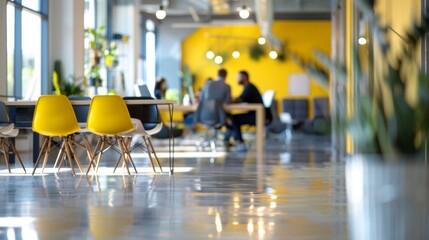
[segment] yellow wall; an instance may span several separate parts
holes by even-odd
[[[256,42],[256,40],[260,35],[260,28],[256,25],[250,26],[234,26],[206,27],[198,29],[185,39],[182,44],[182,66],[188,65],[191,71],[196,77],[196,81],[193,88],[197,90],[201,88],[208,77],[215,78],[218,67],[214,62],[205,58],[205,53],[209,48],[216,52],[220,52],[224,59],[222,66],[228,70],[227,82],[232,88],[232,93],[233,97],[238,96],[243,88],[236,83],[236,73],[241,70],[248,70],[250,77],[250,81],[256,85],[261,93],[272,88],[276,90],[276,98],[279,102],[279,110],[281,110],[281,99],[286,98],[306,98],[311,99],[320,96],[329,96],[328,90],[320,87],[314,82],[310,82],[310,96],[292,96],[288,95],[288,78],[289,74],[303,72],[303,70],[292,61],[286,57],[285,61],[272,60],[267,56],[262,57],[257,61],[253,60],[249,57],[248,50],[251,44]],[[311,58],[314,49],[320,49],[330,56],[331,32],[331,26],[330,21],[276,21],[273,25],[272,30],[275,36],[285,44],[285,48],[305,58]],[[231,52],[237,47],[241,54],[240,58],[234,60],[231,56]],[[310,117],[313,112],[313,107],[310,101]]]

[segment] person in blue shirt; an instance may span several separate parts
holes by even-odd
[[[241,126],[246,124],[251,125],[256,125],[256,115],[255,111],[250,111],[242,114],[237,114],[230,116],[232,124],[229,128],[225,135],[224,141],[226,146],[230,145],[229,141],[232,135],[236,143],[235,151],[246,151],[247,149],[244,143],[241,130]],[[244,87],[241,95],[237,98],[233,99],[232,103],[258,103],[263,104],[262,96],[256,86],[252,84],[249,80],[249,76],[248,72],[243,70],[238,73],[237,77],[238,83]]]
[[[156,99],[165,99],[165,95],[167,90],[167,86],[166,79],[161,77],[161,78],[158,79],[155,85],[155,89],[154,94]]]

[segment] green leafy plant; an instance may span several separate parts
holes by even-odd
[[[53,89],[56,94],[58,95],[75,96],[79,96],[83,95],[83,90],[80,82],[78,78],[74,77],[72,77],[72,81],[70,82],[65,81],[62,77],[62,68],[61,61],[57,60],[56,60],[54,64],[54,70],[52,74]]]
[[[95,29],[91,28],[86,29],[85,33],[85,37],[89,44],[90,48],[90,57],[89,66],[87,69],[86,75],[89,80],[90,85],[97,87],[102,85],[102,80],[100,73],[100,67],[106,67],[108,68],[118,66],[117,53],[117,45],[113,41],[109,44],[107,39],[105,35],[105,26],[100,27]]]
[[[406,43],[401,52],[396,58],[392,58],[392,45],[386,37],[389,27],[381,27],[374,11],[374,1],[368,0],[356,1],[356,5],[371,28],[374,37],[372,40],[377,58],[373,67],[373,72],[369,72],[364,69],[358,56],[358,45],[354,44],[353,49],[355,81],[358,81],[354,107],[353,115],[349,116],[343,111],[338,112],[341,122],[338,126],[344,126],[351,135],[359,153],[379,153],[383,155],[414,154],[422,152],[426,146],[425,140],[427,139],[429,132],[429,76],[424,70],[420,68],[417,56],[420,41],[429,30],[429,18],[423,17],[420,23],[414,23],[405,35],[404,39]],[[333,61],[321,52],[316,52],[315,56],[324,67],[334,74],[339,83],[340,88],[345,92],[347,85],[348,73],[345,67]],[[302,59],[298,55],[290,54],[300,64],[323,86],[329,86],[329,78],[327,72],[323,70],[316,64]],[[338,102],[340,109],[345,109],[345,102]]]

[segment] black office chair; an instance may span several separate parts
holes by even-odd
[[[208,128],[207,134],[202,142],[197,143],[197,146],[202,146],[203,148],[206,143],[209,143],[212,151],[216,153],[216,145],[217,133],[218,129],[226,124],[226,116],[223,107],[222,102],[217,100],[211,99],[204,99],[199,102],[198,108],[195,115],[195,119],[196,123],[202,124]]]

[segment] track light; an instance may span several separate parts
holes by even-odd
[[[239,14],[240,18],[245,19],[247,19],[249,17],[250,13],[248,9],[244,4],[243,7],[240,9]]]
[[[157,10],[155,16],[156,14],[156,16],[159,20],[163,20],[166,16],[166,11],[165,11],[163,6],[161,3],[159,10]]]

